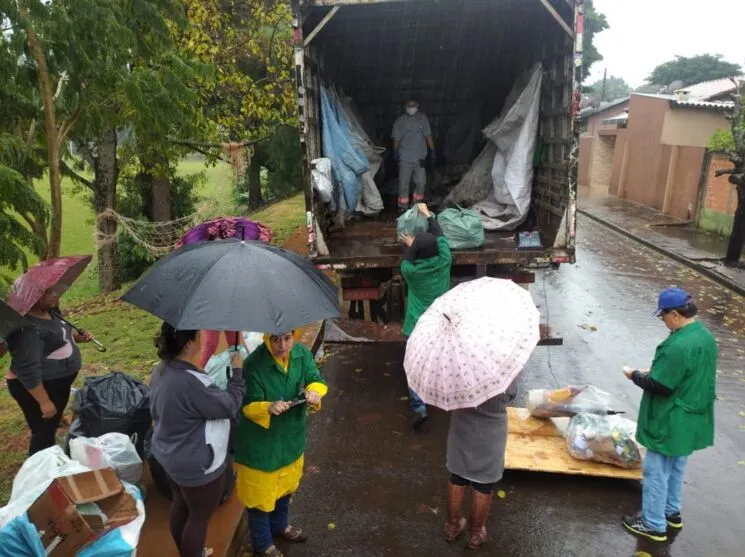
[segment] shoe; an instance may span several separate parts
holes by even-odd
[[[486,523],[493,499],[493,493],[481,493],[477,491],[473,491],[472,505],[469,520],[469,527],[467,548],[471,550],[477,550],[488,541]]]
[[[669,527],[677,529],[682,529],[683,525],[682,517],[680,513],[676,513],[674,514],[666,516],[666,520]]]
[[[281,535],[283,539],[291,543],[304,543],[308,540],[308,536],[300,528],[290,525],[284,531]]]
[[[462,513],[462,506],[466,490],[466,486],[457,486],[452,483],[448,483],[448,496],[447,505],[448,519],[444,528],[444,537],[446,541],[451,542],[457,540],[466,528],[467,522]]]
[[[421,432],[424,426],[429,419],[428,414],[425,406],[420,409],[413,410],[415,415],[412,425],[413,429],[417,432]]]
[[[667,533],[652,530],[645,525],[641,514],[624,517],[622,522],[625,528],[634,534],[651,540],[657,542],[667,542]]]
[[[263,552],[259,553],[254,553],[254,557],[284,557],[284,555],[276,546],[272,545],[272,546]]]

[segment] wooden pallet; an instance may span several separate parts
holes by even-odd
[[[539,419],[531,416],[526,408],[508,408],[509,424],[505,463],[506,469],[615,478],[633,480],[640,480],[642,476],[641,469],[625,469],[602,463],[574,459],[568,452],[561,432],[568,424],[568,418],[546,419]]]

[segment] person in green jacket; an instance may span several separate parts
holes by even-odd
[[[419,318],[437,298],[447,292],[450,287],[450,273],[452,258],[450,247],[439,225],[425,203],[419,203],[416,208],[427,218],[428,230],[417,234],[415,238],[408,235],[401,236],[401,240],[406,247],[401,265],[401,273],[407,284],[408,289],[406,314],[402,333],[407,337],[411,335]],[[415,417],[413,426],[418,431],[428,419],[427,407],[418,395],[409,388],[409,405]]]
[[[697,309],[690,295],[680,288],[669,288],[659,294],[657,314],[672,333],[657,348],[651,369],[648,373],[624,367],[624,374],[644,391],[640,407],[636,437],[639,443],[647,448],[643,466],[642,512],[635,515],[624,517],[623,525],[634,534],[659,542],[667,541],[667,527],[679,529],[683,526],[681,514],[681,493],[685,468],[688,458],[693,452],[714,445],[714,403],[716,395],[717,344],[715,338],[695,317]]]
[[[265,335],[263,344],[247,357],[243,366],[243,375],[247,387],[235,435],[234,454],[238,474],[236,488],[238,498],[248,510],[249,526],[254,554],[269,557],[282,557],[282,553],[274,544],[273,538],[279,537],[291,542],[304,542],[307,538],[303,530],[289,524],[289,505],[292,494],[298,489],[303,472],[308,410],[320,410],[321,399],[328,391],[310,350],[296,341],[297,332],[279,335]]]

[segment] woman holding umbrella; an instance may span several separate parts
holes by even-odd
[[[243,369],[247,387],[235,440],[235,459],[238,465],[237,495],[248,511],[253,553],[267,557],[282,557],[282,553],[274,544],[273,537],[282,538],[292,543],[303,543],[307,538],[303,531],[289,523],[289,505],[292,494],[298,489],[303,471],[308,409],[320,410],[320,402],[328,390],[309,349],[294,341],[297,334],[288,333],[276,335],[265,335],[264,344],[258,348],[245,360]]]
[[[69,399],[71,387],[81,367],[81,357],[77,343],[93,341],[93,336],[86,331],[76,332],[68,323],[61,319],[58,308],[59,297],[90,261],[90,257],[70,258],[47,260],[31,268],[14,283],[7,303],[34,326],[19,329],[9,335],[7,341],[11,357],[10,369],[6,377],[9,392],[21,409],[31,432],[28,456],[55,445],[56,432]]]
[[[494,484],[503,476],[508,426],[506,408],[516,396],[515,380],[522,370],[539,339],[539,314],[529,293],[510,280],[483,278],[461,284],[436,300],[420,319],[407,344],[405,368],[410,385],[421,395],[424,401],[451,412],[446,466],[451,478],[448,484],[448,519],[444,529],[444,538],[450,542],[455,541],[468,526],[468,548],[477,549],[487,541],[486,522],[493,499]],[[468,521],[463,515],[462,506],[469,487],[472,491],[471,511]]]

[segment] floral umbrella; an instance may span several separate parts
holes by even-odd
[[[463,408],[475,407],[504,392],[523,369],[540,338],[539,327],[539,313],[528,291],[509,280],[486,277],[461,284],[436,300],[420,318],[407,344],[404,365],[410,387],[427,403],[448,411]]]
[[[229,238],[235,238],[252,241],[257,240],[269,243],[272,238],[272,234],[269,228],[262,224],[243,217],[224,217],[204,222],[190,229],[176,244],[177,249],[185,245],[206,241]]]

